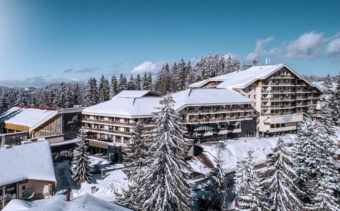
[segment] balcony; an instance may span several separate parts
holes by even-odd
[[[217,118],[211,118],[193,119],[189,119],[185,124],[200,124],[217,123],[223,122],[238,121],[249,120],[253,118],[253,116],[252,115],[248,115],[246,116],[242,115],[242,116],[233,117]]]
[[[132,134],[132,130],[131,132],[122,131],[118,130],[111,130],[107,129],[95,128],[88,127],[84,127],[82,128],[90,132],[95,132],[99,133],[103,132],[103,133],[115,135],[116,134],[130,135],[129,136]]]
[[[86,118],[88,119],[82,119],[82,122],[87,123],[100,124],[100,123],[104,124],[117,125],[130,126],[134,126],[135,124],[136,123],[128,122],[114,121],[102,120],[98,120],[92,119]]]
[[[285,127],[271,128],[270,128],[269,132],[272,133],[283,132],[296,130],[298,128],[295,126],[289,126]]]

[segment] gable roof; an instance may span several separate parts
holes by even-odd
[[[277,64],[275,65],[263,65],[253,66],[245,70],[242,70],[233,72],[223,75],[207,79],[190,85],[190,87],[201,87],[208,82],[213,81],[221,81],[221,83],[217,85],[217,88],[228,88],[232,89],[237,88],[244,88],[257,80],[261,80],[265,79],[274,73],[283,68],[286,68],[291,71],[291,72],[302,80],[303,80],[311,86],[315,87],[315,86],[304,79],[298,74],[296,72],[286,65],[282,64]]]
[[[0,148],[0,186],[23,180],[25,179],[40,180],[56,182],[50,147],[48,141],[41,141],[27,144],[11,146],[10,148]]]

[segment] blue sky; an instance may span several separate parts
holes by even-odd
[[[340,0],[276,1],[233,0],[195,1],[127,0],[123,1],[95,0],[90,1],[84,0],[0,0],[0,81],[9,80],[50,80],[59,78],[76,79],[85,79],[91,76],[108,75],[121,72],[130,73],[134,70],[141,72],[146,70],[157,71],[162,63],[176,61],[182,58],[194,60],[206,54],[226,54],[231,53],[237,56],[243,61],[249,60],[257,55],[262,63],[266,57],[270,57],[272,63],[286,63],[301,73],[306,74],[324,75],[328,73],[335,75],[340,72]]]

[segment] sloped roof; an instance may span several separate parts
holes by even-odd
[[[0,186],[11,183],[27,179],[50,181],[56,182],[53,164],[50,147],[48,141],[40,141],[32,143],[20,145],[16,145],[9,148],[0,148]]]
[[[240,104],[251,103],[251,100],[241,95],[235,91],[227,89],[217,89],[197,88],[191,88],[172,94],[173,98],[175,101],[175,105],[174,107],[176,110],[184,106],[189,105],[195,106],[196,105],[206,105],[229,104]]]
[[[285,65],[281,64],[277,64],[275,65],[269,65],[253,66],[245,70],[236,71],[231,73],[226,74],[211,78],[201,81],[198,82],[190,85],[190,87],[200,87],[204,85],[206,83],[210,81],[221,81],[223,82],[216,87],[221,88],[240,88],[254,81],[259,79],[263,79],[285,66]]]
[[[67,202],[65,195],[56,195],[50,198],[30,202],[22,200],[16,199],[11,200],[7,206],[2,210],[5,211],[23,210],[32,211],[62,211],[60,210],[67,211],[93,211],[97,210],[104,211],[130,211],[130,209],[125,208],[103,200],[95,197],[88,194],[86,194],[79,197],[73,199]]]
[[[87,108],[83,110],[83,114],[93,114],[107,116],[142,116],[151,116],[153,112],[156,112],[158,107],[160,106],[159,102],[163,97],[122,97],[122,95],[117,95],[110,100]],[[189,105],[205,105],[228,104],[236,104],[251,103],[251,100],[247,98],[232,90],[222,89],[214,89],[194,88],[171,94],[175,100],[175,104],[174,109],[178,110],[184,106]],[[135,96],[134,93],[129,94],[127,93],[133,91],[125,91],[124,96]]]
[[[115,96],[116,97],[124,97],[131,98],[142,97],[152,92],[153,91],[147,90],[124,90],[122,91]]]
[[[42,121],[47,118],[53,115],[57,115],[57,110],[45,109],[41,108],[19,107],[13,107],[4,113],[0,116],[0,119],[4,119],[5,124],[6,123],[19,125],[26,126],[30,128],[34,126]]]
[[[302,77],[289,67],[287,65],[281,64],[278,64],[274,65],[263,65],[253,66],[245,70],[236,71],[234,72],[219,76],[211,78],[191,84],[190,87],[201,87],[208,82],[213,81],[221,81],[221,83],[217,85],[217,88],[230,88],[228,89],[237,88],[243,88],[256,81],[256,80],[260,80],[264,79],[268,77],[277,71],[283,68],[286,68],[292,72],[298,77],[303,80],[311,86],[312,86],[320,90],[319,87],[317,87],[310,83],[306,80],[302,78]]]
[[[127,96],[134,96],[138,95],[134,93],[128,94],[128,92],[134,92],[132,91],[125,91],[125,95],[117,95],[110,100],[105,102],[101,103],[85,108],[83,111],[84,114],[95,114],[99,115],[101,114],[107,116],[107,115],[120,116],[150,116],[155,111],[155,107],[159,106],[160,97],[124,97]]]

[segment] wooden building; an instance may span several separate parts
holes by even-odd
[[[0,208],[5,206],[11,199],[28,199],[26,200],[42,199],[52,195],[56,181],[49,142],[45,141],[38,141],[38,142],[26,144],[11,146],[0,148]]]

